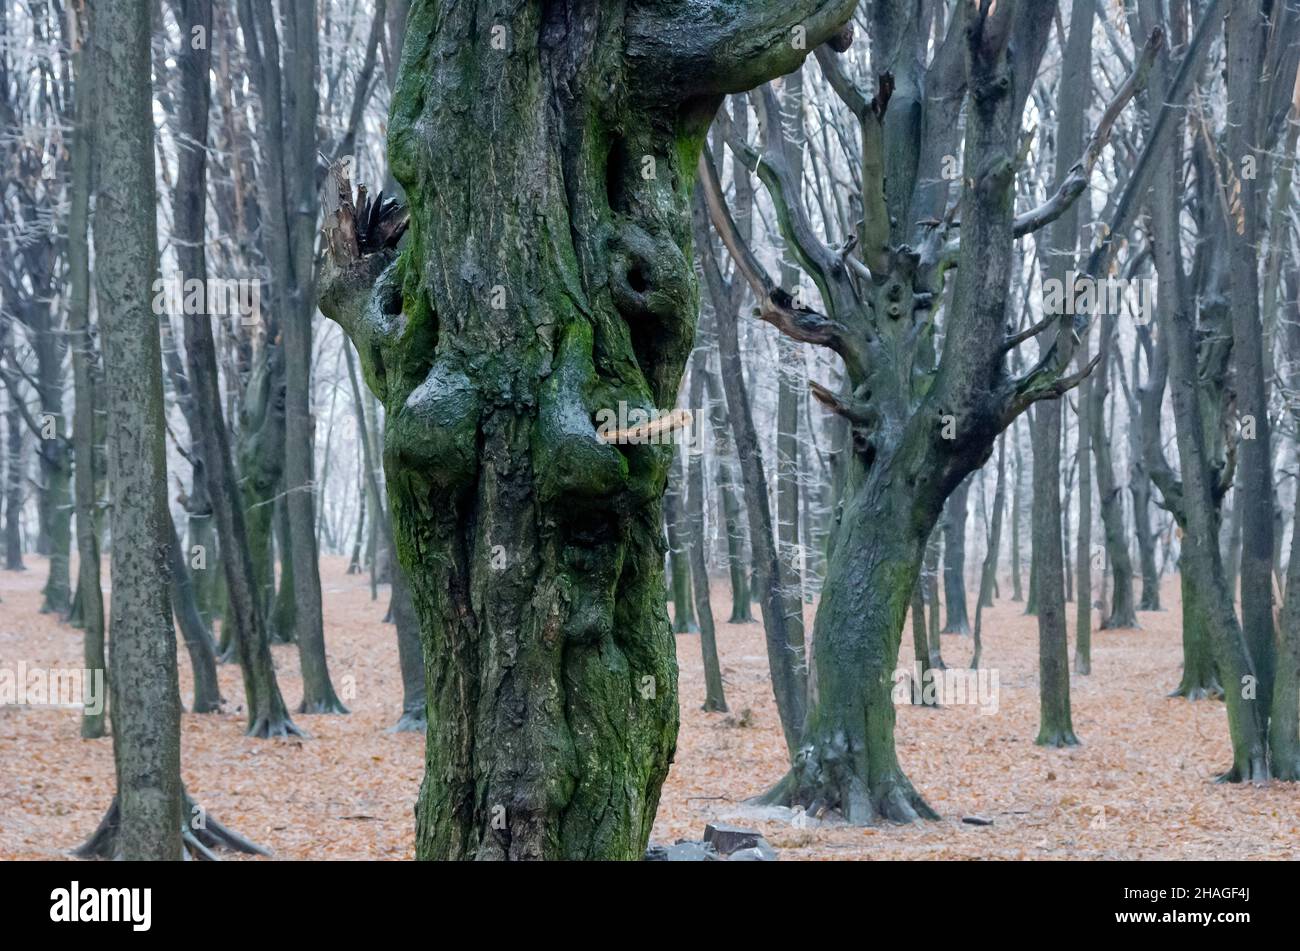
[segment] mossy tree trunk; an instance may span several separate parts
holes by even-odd
[[[664,602],[661,506],[671,446],[606,444],[596,437],[595,414],[624,402],[647,410],[672,404],[691,346],[697,301],[691,261],[688,204],[700,142],[722,96],[791,69],[850,14],[853,2],[692,3],[530,2],[446,4],[414,2],[391,112],[389,150],[393,173],[410,198],[410,238],[394,261],[389,216],[338,188],[327,224],[333,268],[323,289],[322,306],[356,341],[367,383],[386,405],[385,460],[398,554],[407,571],[424,643],[430,714],[425,777],[417,807],[417,854],[423,858],[637,858],[642,854],[676,739],[676,669]]]

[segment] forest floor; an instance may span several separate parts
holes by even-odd
[[[1004,600],[985,612],[984,668],[998,673],[997,706],[898,707],[897,745],[904,770],[943,819],[906,826],[851,827],[743,804],[782,778],[786,757],[770,688],[761,624],[718,624],[719,647],[730,713],[702,713],[703,683],[698,636],[678,635],[682,727],[674,765],[664,789],[652,840],[699,839],[706,823],[719,819],[760,828],[785,860],[807,859],[1258,858],[1293,858],[1300,847],[1298,791],[1279,783],[1257,786],[1216,785],[1213,776],[1230,762],[1224,705],[1165,698],[1178,681],[1181,655],[1176,580],[1170,579],[1163,593],[1166,611],[1140,614],[1140,630],[1093,632],[1093,674],[1072,679],[1073,724],[1083,746],[1062,750],[1037,748],[1037,631],[1021,605]],[[310,739],[261,741],[244,737],[243,694],[237,665],[222,666],[223,713],[183,717],[182,764],[187,789],[212,817],[288,859],[412,859],[413,806],[423,767],[423,736],[384,732],[399,717],[401,689],[393,627],[380,623],[388,601],[386,586],[372,602],[367,576],[347,576],[343,558],[326,557],[322,567],[329,662],[335,686],[353,711],[349,716],[295,716]],[[113,794],[111,741],[82,741],[75,709],[0,705],[0,859],[61,859],[94,829]],[[46,561],[29,556],[25,573],[0,572],[0,668],[81,667],[81,632],[38,613]],[[282,692],[292,708],[301,696],[297,648],[273,647]],[[971,638],[945,634],[942,654],[951,665],[969,663]],[[720,581],[711,594],[719,617],[726,617],[730,594]],[[182,647],[181,689],[188,707],[191,673]],[[910,625],[905,632],[900,667],[912,665]],[[992,822],[978,827],[961,821],[974,815]]]

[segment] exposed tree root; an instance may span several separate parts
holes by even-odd
[[[261,717],[254,721],[246,731],[246,735],[263,739],[283,737],[295,737],[306,738],[310,735],[294,724],[287,714],[277,718]]]
[[[404,710],[396,724],[384,731],[390,734],[409,732],[416,733],[425,733],[427,729],[427,719],[423,705],[417,710]]]
[[[1224,700],[1224,690],[1216,679],[1212,679],[1209,684],[1191,684],[1185,681],[1178,686],[1175,690],[1167,694],[1167,698],[1184,698],[1191,701],[1208,699],[1219,700]]]
[[[310,715],[323,714],[336,715],[349,714],[349,710],[337,697],[331,696],[327,698],[309,703],[304,700],[297,709],[296,713]]]
[[[1264,755],[1260,754],[1251,758],[1244,766],[1236,764],[1226,772],[1219,775],[1215,781],[1220,784],[1249,782],[1254,783],[1261,783],[1269,781],[1271,776],[1267,761]]]
[[[808,750],[800,753],[801,762],[770,790],[749,801],[756,805],[778,805],[792,808],[802,806],[808,815],[818,816],[827,811],[836,811],[847,822],[854,825],[867,826],[881,821],[902,824],[910,823],[920,820],[938,820],[939,816],[916,790],[900,770],[895,770],[871,787],[859,776],[841,769],[821,770],[808,764]]]
[[[213,849],[222,849],[248,854],[271,856],[271,852],[229,829],[210,817],[186,794],[182,792],[182,858],[212,861],[220,861]],[[72,851],[72,855],[79,858],[120,860],[123,856],[118,835],[120,820],[119,798],[115,795],[110,806],[95,831],[87,841]]]
[[[1054,748],[1062,748],[1081,745],[1080,741],[1071,729],[1053,729],[1041,731],[1035,741],[1036,745]]]

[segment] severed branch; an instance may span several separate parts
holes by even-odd
[[[648,443],[660,438],[673,431],[689,427],[693,422],[694,417],[690,410],[680,408],[645,423],[611,432],[597,432],[597,439],[607,444],[635,444]]]
[[[409,211],[395,199],[386,199],[381,191],[377,199],[371,201],[364,186],[357,186],[354,198],[346,160],[340,160],[329,166],[324,197],[325,215],[323,230],[325,251],[320,280],[320,311],[339,324],[356,346],[372,389],[383,376],[379,350],[392,331],[400,310],[400,281],[397,274],[397,246],[409,226]]]
[[[1057,220],[1073,204],[1086,189],[1093,170],[1109,139],[1115,123],[1127,104],[1146,86],[1152,64],[1163,43],[1163,32],[1158,26],[1151,33],[1133,70],[1107,106],[1080,159],[1072,166],[1054,195],[1041,205],[1017,217],[1014,223],[1014,233],[1017,238],[1036,231]]]

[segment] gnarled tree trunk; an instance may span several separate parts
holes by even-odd
[[[398,554],[406,569],[421,626],[430,695],[425,777],[417,807],[417,854],[423,858],[638,858],[643,852],[677,735],[675,648],[664,605],[661,503],[671,446],[605,443],[595,436],[596,412],[626,404],[648,410],[672,405],[692,341],[696,306],[688,210],[696,157],[720,96],[791,69],[850,14],[852,1],[731,3],[471,2],[451,5],[427,0],[413,4],[391,116],[389,149],[393,173],[410,198],[410,236],[394,261],[391,218],[364,201],[353,212],[349,186],[333,192],[344,203],[327,220],[333,266],[321,305],[356,341],[368,384],[386,405],[385,460]],[[807,44],[789,41],[796,26]]]

